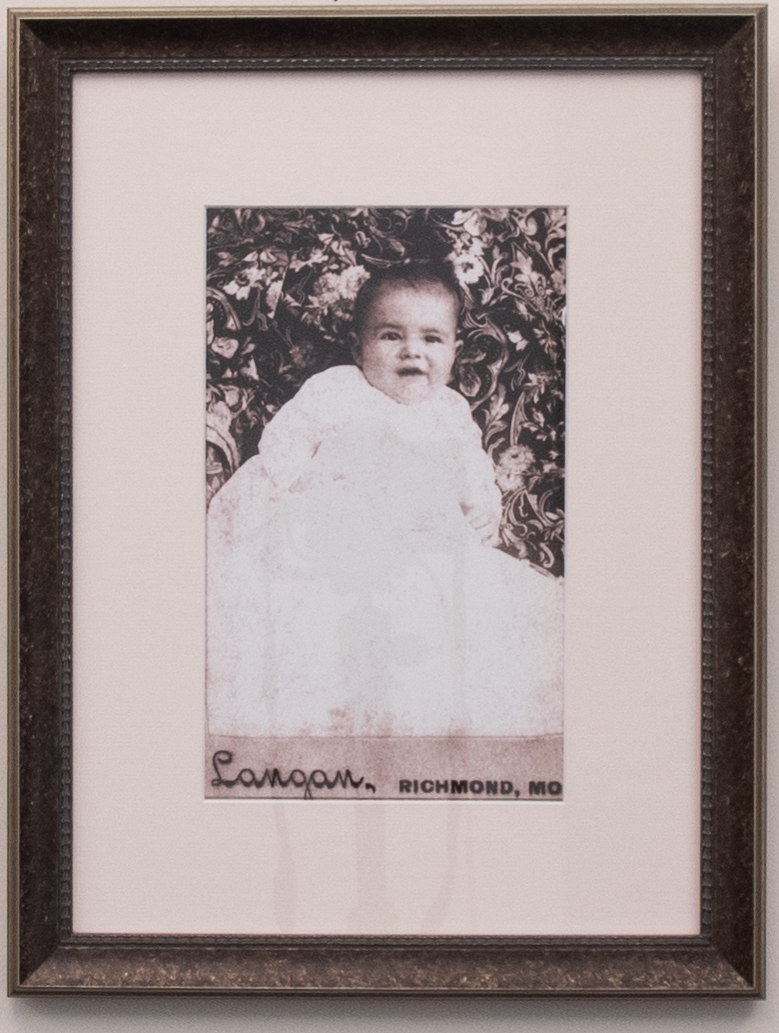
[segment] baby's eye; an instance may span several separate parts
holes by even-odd
[[[381,339],[394,341],[399,339],[400,335],[394,331],[384,331],[381,335]]]
[[[427,335],[425,339],[427,343],[432,344],[441,343],[442,338],[438,335]]]

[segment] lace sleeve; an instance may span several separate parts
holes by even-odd
[[[274,490],[279,493],[290,489],[306,474],[310,462],[322,440],[324,410],[320,393],[313,377],[301,387],[296,395],[279,410],[265,428],[258,449],[259,458]]]
[[[462,485],[459,501],[464,514],[473,527],[478,530],[487,543],[496,544],[502,513],[501,493],[496,483],[493,464],[483,448],[481,433],[470,412],[470,408],[464,398],[457,396],[456,415],[459,425],[459,435],[462,442]]]

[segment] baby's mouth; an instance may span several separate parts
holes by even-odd
[[[402,367],[397,371],[398,375],[403,377],[424,376],[426,375],[425,371],[416,367]]]

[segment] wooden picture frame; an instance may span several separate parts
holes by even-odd
[[[415,994],[549,996],[564,995],[754,997],[763,995],[764,692],[765,74],[766,12],[764,7],[686,6],[613,8],[311,9],[159,11],[10,11],[10,488],[10,914],[9,989],[12,994]],[[311,69],[452,70],[512,69],[598,71],[684,69],[699,75],[702,87],[702,552],[700,933],[692,936],[327,936],[85,935],[72,931],[72,476],[71,426],[72,284],[71,224],[72,84],[76,73],[287,70]]]

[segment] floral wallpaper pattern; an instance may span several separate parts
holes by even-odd
[[[350,313],[358,289],[374,269],[414,260],[450,260],[466,298],[460,333],[463,343],[451,385],[468,399],[503,495],[502,549],[558,576],[563,572],[564,514],[564,430],[566,209],[562,208],[248,208],[210,209],[207,214],[207,499],[255,452],[265,424],[309,376],[332,365],[353,362],[348,344]]]

